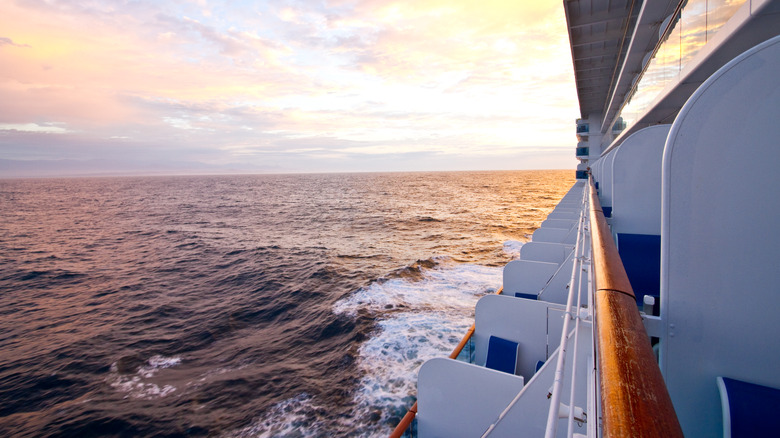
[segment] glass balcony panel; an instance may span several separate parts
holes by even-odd
[[[747,0],[688,0],[672,23],[672,29],[659,45],[653,58],[649,61],[644,73],[637,83],[631,95],[627,100],[618,117],[622,117],[626,127],[630,126],[648,110],[663,89],[670,83],[677,80],[682,69],[702,48],[712,37],[734,14]]]
[[[647,110],[652,103],[657,94],[662,90],[666,83],[664,76],[665,72],[661,57],[657,56],[649,61],[648,66],[645,73],[639,81],[633,94],[629,101],[624,107],[621,116],[626,126],[633,124],[639,116]]]
[[[707,0],[707,40],[710,40],[714,35],[734,14],[738,9],[747,0]]]
[[[682,14],[680,22],[680,69],[682,70],[690,59],[703,47],[706,42],[707,34],[707,0],[689,0],[682,10]]]
[[[679,16],[673,19],[672,29],[667,35],[660,47],[656,57],[659,59],[660,74],[663,84],[659,89],[662,89],[669,83],[676,78],[679,73],[680,53],[680,35],[681,37]]]
[[[456,360],[468,363],[475,363],[475,347],[473,337],[472,335],[467,343],[461,351],[456,358]]]

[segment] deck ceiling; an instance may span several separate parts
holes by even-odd
[[[576,85],[580,108],[581,117],[586,118],[593,114],[602,114],[606,111],[607,103],[618,76],[623,58],[627,50],[635,22],[642,5],[642,0],[565,0],[564,5],[572,53]]]

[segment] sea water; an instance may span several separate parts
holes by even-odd
[[[573,183],[573,171],[358,173],[354,174],[146,177],[0,180],[0,436],[302,436],[386,436],[414,400],[417,369],[428,358],[448,355],[473,321],[473,309],[478,298],[501,287],[501,266],[517,255],[519,248]]]

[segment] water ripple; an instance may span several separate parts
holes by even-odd
[[[447,353],[469,323],[475,299],[500,287],[500,270],[573,182],[569,171],[296,175],[0,180],[0,432],[0,436],[216,436],[384,436],[413,397],[415,370],[425,358]]]

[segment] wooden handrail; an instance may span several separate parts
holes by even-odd
[[[402,419],[390,435],[390,438],[400,438],[408,427],[410,426],[416,415],[417,411],[417,402],[415,402]]]
[[[467,332],[463,337],[458,345],[449,356],[450,359],[456,359],[470,339],[473,334],[475,330],[475,324],[472,325]]]
[[[600,205],[592,179],[590,185],[590,223],[592,243],[592,258],[596,285],[597,345],[604,437],[683,437],[682,431],[638,310],[634,294]]]
[[[411,424],[417,413],[417,402],[415,402],[402,419],[393,431],[389,437],[392,438],[400,438],[404,432]],[[456,359],[472,336],[475,330],[475,324],[472,325],[449,356],[450,359]],[[500,294],[503,290],[503,286],[496,291],[496,294]]]

